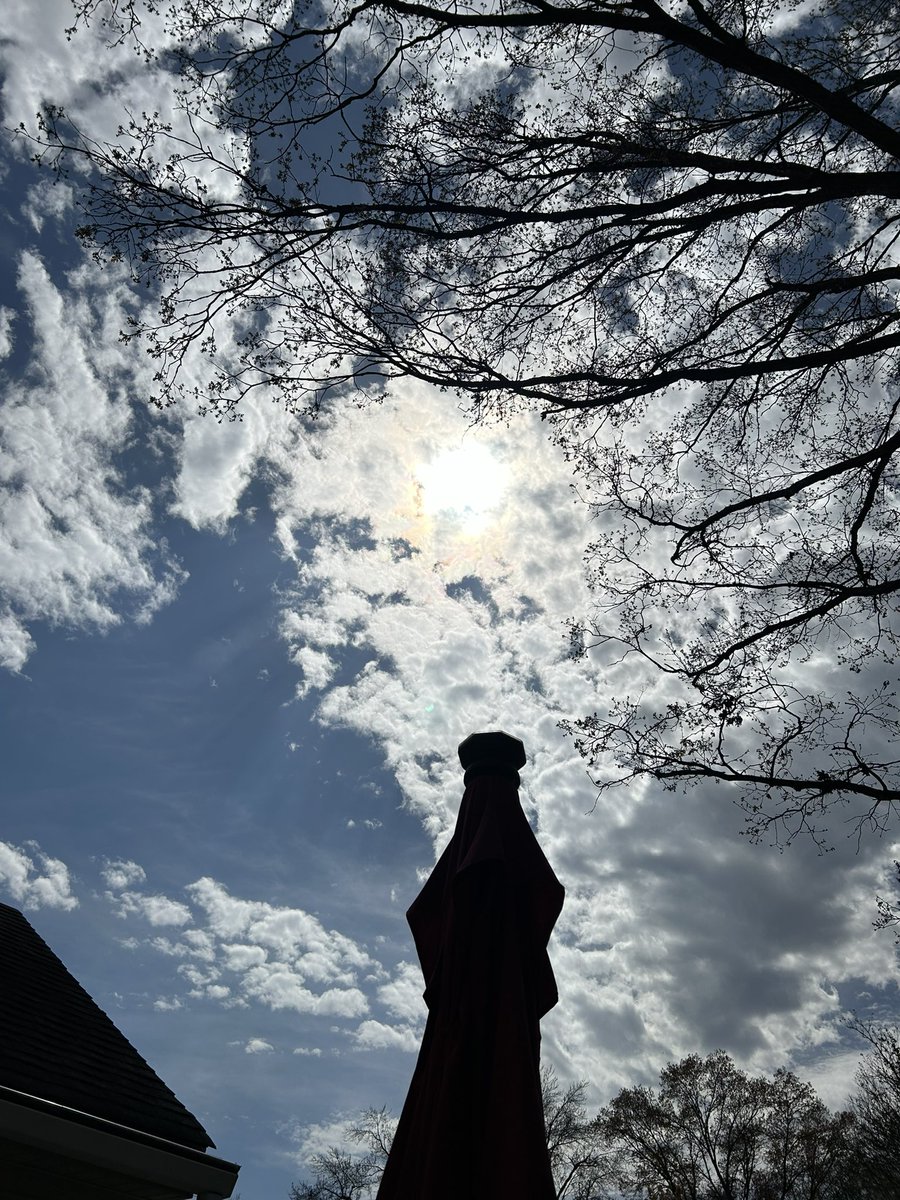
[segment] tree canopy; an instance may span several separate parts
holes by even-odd
[[[849,1025],[868,1043],[869,1049],[862,1059],[856,1075],[856,1089],[852,1109],[856,1124],[855,1136],[859,1162],[859,1176],[866,1189],[866,1194],[876,1200],[896,1196],[900,1190],[900,1160],[896,1151],[900,1142],[900,1028],[857,1018]]]
[[[598,530],[585,561],[597,607],[571,624],[573,653],[638,664],[633,694],[598,695],[597,711],[568,723],[601,788],[647,773],[671,786],[706,779],[737,785],[752,833],[783,842],[806,830],[824,844],[829,811],[839,805],[857,830],[883,828],[897,805],[900,725],[894,684],[900,551],[897,503],[900,189],[897,91],[900,57],[895,7],[883,0],[616,2],[340,0],[336,3],[226,0],[77,0],[78,20],[104,19],[113,38],[130,38],[172,76],[171,113],[129,115],[113,135],[85,128],[50,103],[41,115],[39,158],[64,170],[85,167],[82,235],[101,257],[124,258],[161,299],[157,319],[131,318],[157,361],[160,403],[185,386],[216,416],[236,416],[247,393],[263,387],[295,410],[378,399],[398,376],[460,396],[475,420],[506,419],[537,409],[573,466]],[[185,360],[199,352],[209,363],[203,383],[185,382]],[[162,19],[166,33],[154,48],[148,30]]]
[[[625,1087],[591,1119],[585,1104],[586,1083],[576,1083],[563,1091],[552,1069],[542,1070],[545,1124],[558,1200],[792,1200],[889,1200],[897,1195],[898,1173],[896,1150],[900,1112],[900,1040],[895,1028],[855,1020],[850,1026],[870,1044],[857,1073],[857,1089],[849,1111],[830,1113],[812,1087],[787,1070],[754,1076],[740,1069],[726,1053],[693,1054],[661,1070],[658,1087]],[[292,1185],[291,1200],[354,1200],[374,1193],[390,1146],[390,1122],[384,1110],[369,1110],[346,1134],[366,1151],[355,1156],[337,1148],[313,1157],[314,1181]]]
[[[622,1159],[622,1182],[627,1195],[648,1195],[683,1200],[783,1200],[846,1200],[857,1195],[853,1178],[856,1163],[850,1115],[829,1113],[810,1085],[781,1069],[772,1078],[748,1076],[721,1050],[703,1059],[694,1054],[662,1070],[658,1092],[643,1087],[624,1089],[597,1119],[606,1137],[619,1146]]]

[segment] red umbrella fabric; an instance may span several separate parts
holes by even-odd
[[[546,1144],[539,1078],[540,1018],[557,1003],[558,994],[546,947],[563,902],[564,891],[543,854],[519,804],[517,767],[525,763],[523,743],[502,733],[474,734],[460,745],[460,758],[467,770],[465,792],[452,839],[407,914],[426,983],[424,996],[429,1013],[419,1057],[378,1193],[380,1200],[553,1200],[555,1193]]]

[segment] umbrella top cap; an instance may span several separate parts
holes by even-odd
[[[516,771],[527,763],[523,741],[501,731],[490,731],[471,734],[459,744],[458,753],[461,765],[468,772],[470,768],[477,766],[483,768],[491,766],[507,771]]]

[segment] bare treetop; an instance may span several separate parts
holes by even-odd
[[[846,0],[800,3],[482,3],[439,6],[393,1],[327,5],[198,0],[143,6],[136,0],[102,8],[113,38],[132,38],[148,55],[148,15],[167,24],[158,66],[171,69],[176,116],[131,115],[113,138],[99,136],[50,104],[41,117],[42,160],[88,167],[82,234],[101,257],[124,257],[160,297],[158,318],[132,323],[157,361],[161,404],[185,386],[208,411],[233,418],[249,391],[263,387],[292,409],[315,412],[323,403],[374,400],[400,375],[453,392],[481,420],[538,408],[577,471],[579,491],[598,519],[587,563],[598,603],[592,619],[573,623],[573,648],[609,661],[632,655],[640,683],[631,696],[598,697],[597,713],[571,724],[601,786],[647,773],[670,784],[705,778],[739,786],[755,833],[784,841],[803,828],[823,840],[824,814],[839,801],[857,827],[883,827],[899,795],[894,671],[900,523],[897,512],[900,138],[897,102],[900,62],[894,5]],[[96,19],[101,9],[86,0],[78,20]]]

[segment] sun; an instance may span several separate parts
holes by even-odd
[[[509,469],[497,459],[483,443],[472,442],[457,448],[443,452],[430,462],[419,467],[415,473],[422,489],[422,510],[430,516],[446,515],[459,521],[469,533],[487,524],[493,510],[498,507],[508,486]]]

